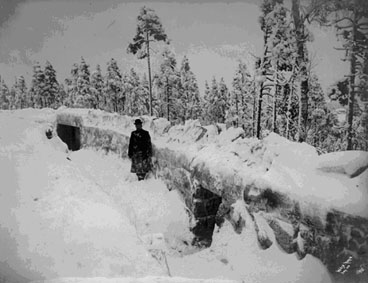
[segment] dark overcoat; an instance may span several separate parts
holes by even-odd
[[[151,170],[152,164],[151,166],[152,148],[151,139],[148,131],[141,129],[137,129],[131,133],[129,145],[128,157],[132,160],[131,171],[132,173],[143,174],[148,172]]]

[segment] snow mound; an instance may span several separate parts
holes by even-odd
[[[342,152],[336,152],[325,154],[320,156],[317,161],[316,168],[321,171],[329,173],[334,173],[345,174],[351,178],[357,177],[367,169],[368,169],[368,152],[362,151],[346,151]]]
[[[282,192],[304,204],[305,209],[309,206],[314,207],[308,212],[318,216],[322,219],[328,210],[334,209],[354,215],[368,217],[368,208],[366,204],[368,203],[368,170],[366,170],[368,163],[368,153],[359,151],[357,152],[351,151],[331,153],[318,156],[314,147],[304,143],[294,143],[274,134],[272,134],[265,139],[266,148],[263,160],[267,166],[267,171],[257,179],[256,183],[259,188],[270,188],[273,190]]]

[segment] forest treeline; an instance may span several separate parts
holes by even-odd
[[[263,0],[260,6],[259,26],[263,33],[263,50],[259,57],[255,57],[253,65],[249,66],[240,59],[235,70],[231,86],[227,86],[223,78],[218,79],[214,77],[204,83],[204,93],[200,93],[196,77],[190,67],[190,62],[186,56],[178,63],[174,52],[169,46],[169,40],[159,18],[153,10],[142,6],[137,19],[137,32],[127,48],[127,52],[147,61],[147,75],[138,73],[132,68],[127,72],[122,72],[113,58],[106,64],[106,72],[102,73],[100,64],[92,70],[83,57],[80,62],[73,65],[68,78],[62,84],[57,80],[56,71],[48,60],[43,68],[37,62],[34,66],[32,80],[28,87],[23,76],[18,77],[10,88],[0,79],[0,109],[41,108],[48,107],[56,109],[62,105],[70,107],[102,109],[106,111],[135,116],[144,115],[153,115],[166,118],[174,124],[184,123],[187,119],[199,119],[204,125],[220,123],[235,127],[242,127],[247,137],[255,137],[262,138],[270,132],[274,132],[291,140],[310,143],[322,152],[345,150],[368,150],[368,3],[364,0],[311,0],[308,6],[301,6],[300,0],[292,0],[290,9],[280,0]],[[307,27],[313,22],[334,27],[341,43],[341,59],[346,60],[350,67],[346,75],[329,88],[328,94],[323,92],[318,77],[313,71],[313,63],[306,44],[313,38]],[[154,54],[160,63],[157,69],[151,70],[152,46],[160,47],[160,52]],[[347,119],[339,119],[345,112]],[[158,45],[161,40],[164,44]]]

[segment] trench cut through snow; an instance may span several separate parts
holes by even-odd
[[[362,154],[368,158],[367,153],[336,153],[349,156],[350,163],[342,164],[335,169],[334,154],[319,157],[315,148],[304,143],[294,143],[273,133],[263,140],[244,138],[242,128],[227,128],[220,125],[203,126],[197,121],[186,121],[185,125],[172,126],[165,119],[152,117],[140,117],[143,121],[143,127],[149,130],[153,138],[156,161],[155,175],[165,182],[169,190],[180,191],[188,210],[197,222],[190,229],[195,235],[193,243],[199,246],[212,247],[213,243],[215,222],[221,230],[225,218],[233,227],[233,233],[244,234],[244,229],[254,226],[258,248],[269,250],[276,246],[284,252],[302,260],[312,255],[324,262],[333,276],[358,280],[368,280],[368,272],[362,272],[361,267],[367,262],[368,250],[368,225],[366,203],[368,196],[366,191],[368,171],[362,157],[356,162],[356,154]],[[81,146],[115,152],[122,157],[126,157],[129,135],[133,127],[134,118],[115,114],[109,114],[99,111],[66,109],[59,112],[56,119],[58,123],[81,126]],[[195,196],[201,193],[201,189],[211,192],[216,198],[211,196],[210,201]],[[350,265],[350,270],[336,272],[352,255],[354,259]],[[324,168],[335,171],[342,175],[325,174]],[[212,208],[207,211],[207,205]],[[346,192],[350,197],[346,199]]]
[[[200,186],[195,191],[192,196],[185,198],[186,193],[182,192],[183,195],[188,207],[190,207],[193,213],[196,223],[190,230],[195,236],[192,241],[192,244],[201,247],[209,247],[211,244],[216,221],[218,222],[223,220],[216,218],[219,206],[221,203],[221,197],[210,191]],[[73,151],[80,150],[81,146],[81,128],[76,126],[61,123],[57,123],[56,130],[57,134],[63,142],[67,144],[69,150]],[[93,136],[98,137],[101,135],[95,133],[99,130],[88,129],[94,133]],[[93,146],[93,143],[83,145],[86,147]],[[173,189],[179,189],[178,187]]]

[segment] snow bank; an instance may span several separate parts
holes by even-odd
[[[368,152],[362,151],[350,151],[348,152],[335,152],[322,155],[318,160],[318,163],[316,164],[316,168],[323,172],[331,173],[346,174],[348,177],[353,178],[358,176],[365,171],[368,167]]]
[[[275,135],[271,135],[264,140],[267,146],[265,153],[265,159],[270,164],[268,170],[257,181],[257,186],[262,188],[268,188],[285,193],[302,202],[306,208],[310,203],[319,209],[315,212],[320,215],[325,215],[328,210],[335,209],[350,214],[368,218],[368,189],[368,153],[355,151],[331,153],[319,156],[313,147],[304,143],[300,144],[294,143]]]

